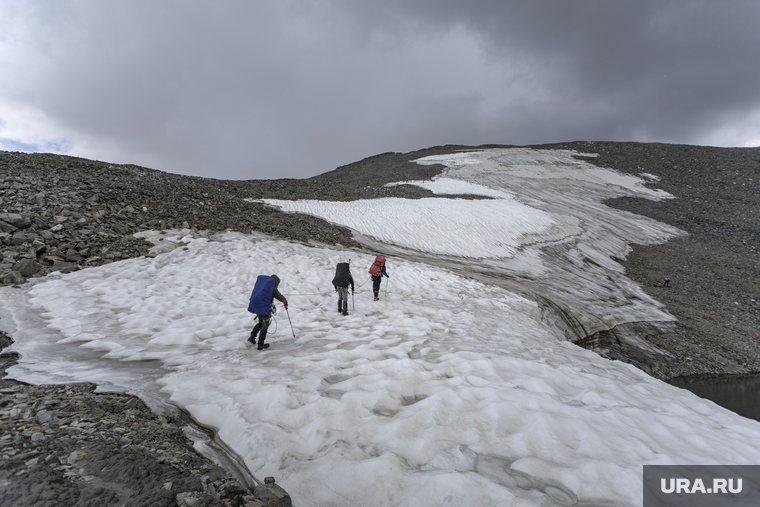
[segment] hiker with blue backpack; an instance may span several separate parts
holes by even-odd
[[[389,277],[386,271],[385,262],[386,264],[386,259],[382,255],[378,255],[369,270],[369,272],[372,277],[373,285],[374,301],[379,301],[379,293],[382,277],[383,276]]]
[[[248,311],[256,315],[257,322],[252,331],[248,340],[251,344],[256,344],[256,336],[259,335],[257,349],[262,350],[270,347],[265,342],[266,337],[272,315],[276,314],[276,309],[274,305],[274,299],[281,301],[287,311],[288,303],[286,298],[279,292],[278,287],[280,280],[276,275],[269,276],[263,275],[259,275],[257,279],[251,295]]]

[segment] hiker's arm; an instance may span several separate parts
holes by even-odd
[[[288,303],[286,298],[281,294],[277,288],[275,288],[273,292],[273,297],[283,303],[286,309],[288,308]]]

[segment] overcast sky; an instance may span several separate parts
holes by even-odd
[[[404,152],[442,144],[533,144],[580,140],[628,140],[728,146],[760,146],[760,2],[756,0],[560,0],[490,1],[468,0],[222,0],[218,1],[162,0],[0,0],[0,149],[64,153],[118,163],[132,163],[176,173],[231,179],[309,177],[384,151]]]

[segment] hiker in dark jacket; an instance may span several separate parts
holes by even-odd
[[[350,272],[350,268],[349,263],[338,263],[336,269],[336,273],[332,282],[338,295],[338,312],[348,316],[347,306],[348,308],[348,286],[350,285],[352,295],[355,289],[353,278]]]
[[[390,277],[387,273],[385,265],[386,259],[382,255],[378,255],[370,268],[369,272],[372,277],[373,285],[374,301],[379,301],[379,293],[381,282],[382,276]]]
[[[266,344],[265,341],[271,317],[276,311],[274,304],[274,299],[281,301],[283,303],[286,310],[288,309],[288,303],[286,298],[279,292],[278,288],[280,281],[279,276],[273,275],[270,277],[273,278],[275,283],[273,291],[268,305],[269,310],[268,314],[256,314],[257,323],[254,327],[248,340],[251,344],[255,344],[257,334],[259,335],[257,349],[262,350],[268,348],[270,344]]]

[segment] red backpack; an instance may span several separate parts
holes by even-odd
[[[382,255],[378,255],[369,270],[369,273],[373,276],[378,277],[376,276],[381,276],[382,270],[383,265],[385,264],[386,260]]]

